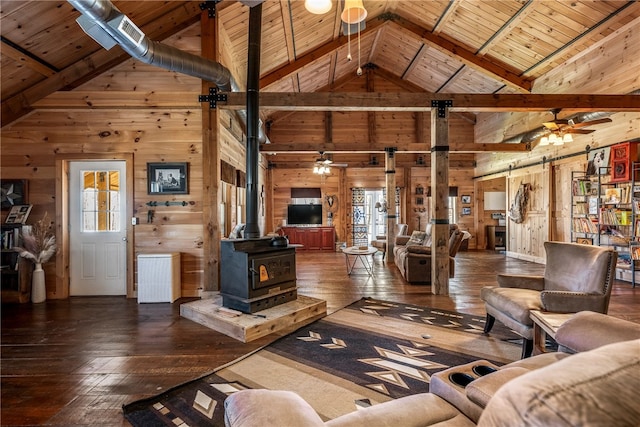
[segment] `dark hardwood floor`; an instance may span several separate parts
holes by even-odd
[[[217,367],[277,339],[277,334],[244,344],[179,316],[179,303],[190,299],[182,299],[173,304],[139,304],[134,300],[117,297],[75,297],[67,300],[51,300],[41,304],[3,305],[1,316],[1,404],[0,423],[4,426],[46,425],[51,426],[128,426],[122,415],[122,405],[141,398],[152,396],[180,383],[199,377]],[[478,295],[482,286],[495,284],[495,274],[501,272],[541,274],[544,266],[506,257],[502,254],[488,251],[459,252],[456,261],[455,278],[450,281],[450,296],[435,296],[430,293],[430,287],[410,285],[403,281],[395,266],[384,264],[378,254],[375,259],[375,281],[362,276],[347,277],[344,255],[336,253],[299,253],[297,258],[299,294],[326,299],[329,313],[335,311],[365,296],[481,315],[485,312]],[[609,311],[611,315],[640,323],[640,287],[633,289],[629,283],[617,282],[613,290]]]

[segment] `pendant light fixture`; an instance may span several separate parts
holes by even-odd
[[[365,20],[367,16],[367,12],[363,5],[363,0],[345,0],[345,6],[341,15],[342,21],[348,24],[356,24],[361,22]]]
[[[362,0],[345,0],[345,5],[340,19],[346,24],[346,30],[348,38],[348,50],[347,61],[352,61],[350,38],[353,26],[357,25],[358,47],[358,62],[357,75],[362,76],[361,59],[361,50],[360,39],[361,23],[367,18],[367,13]]]
[[[326,14],[331,10],[332,6],[332,0],[305,0],[305,7],[310,13],[315,14]]]

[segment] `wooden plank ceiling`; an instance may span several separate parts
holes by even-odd
[[[326,15],[313,15],[306,11],[302,0],[268,0],[263,2],[263,24],[261,66],[261,92],[338,92],[356,78],[357,61],[371,73],[407,91],[440,94],[529,94],[536,79],[575,56],[640,16],[640,1],[550,0],[429,0],[425,1],[363,0],[368,13],[365,28],[361,31],[359,56],[355,35],[350,40],[341,33],[340,0]],[[85,34],[75,22],[79,14],[66,1],[4,1],[0,2],[2,127],[30,112],[34,103],[57,91],[69,91],[129,57],[118,47],[107,52]],[[202,1],[114,1],[115,5],[154,40],[162,40],[199,21]],[[218,4],[217,11],[224,36],[223,46],[235,63],[233,67],[238,82],[246,81],[248,7],[240,2],[226,0]],[[287,120],[288,112],[262,110],[264,121]],[[350,48],[354,61],[345,60]],[[470,113],[465,119],[474,120]]]

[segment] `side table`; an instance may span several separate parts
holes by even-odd
[[[366,271],[366,273],[369,277],[373,278],[373,255],[379,250],[374,247],[367,247],[366,249],[362,249],[357,246],[351,246],[353,247],[343,248],[342,251],[345,255],[347,270],[348,275],[352,275],[355,266],[359,259],[363,266]],[[353,256],[353,260],[351,263],[349,256]],[[370,263],[367,256],[371,256],[371,263]]]
[[[563,313],[545,312],[536,310],[532,310],[530,313],[530,317],[534,324],[533,335],[533,353],[534,355],[546,352],[546,340],[547,336],[553,339],[559,327],[576,313]]]

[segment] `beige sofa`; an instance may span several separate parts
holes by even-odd
[[[431,381],[431,391],[373,405],[327,421],[322,419],[307,402],[293,392],[273,390],[245,390],[232,394],[225,402],[225,422],[228,427],[291,426],[367,427],[484,426],[498,427],[529,426],[637,426],[640,419],[640,406],[637,399],[637,387],[640,383],[640,325],[593,312],[579,312],[559,328],[556,337],[561,349],[580,352],[575,354],[560,352],[546,353],[498,367],[492,366],[488,361],[479,361],[445,370],[433,375]],[[458,377],[470,379],[466,387]],[[482,371],[477,366],[493,368]]]
[[[426,228],[424,240],[419,244],[410,244],[412,236],[402,235],[396,237],[394,249],[394,262],[398,268],[405,280],[410,283],[431,283],[431,234],[432,224],[428,224]],[[454,277],[455,267],[455,263],[454,259],[462,243],[463,235],[456,224],[450,224],[449,256],[449,265],[450,277]]]

